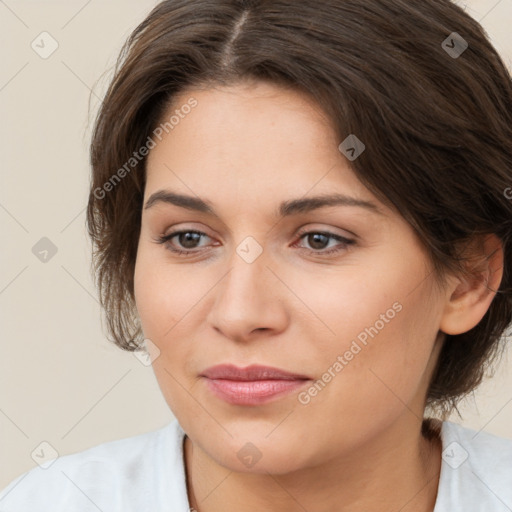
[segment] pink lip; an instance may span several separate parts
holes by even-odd
[[[206,370],[200,375],[206,379],[208,387],[215,395],[231,404],[242,405],[256,405],[265,403],[301,387],[311,379],[307,376],[288,372],[277,368],[255,365],[244,368],[240,368],[233,365],[217,365]]]

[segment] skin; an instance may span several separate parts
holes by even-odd
[[[185,91],[176,99],[167,116],[193,96],[199,103],[149,153],[144,201],[161,188],[209,201],[219,217],[159,201],[143,211],[135,274],[135,297],[145,337],[151,340],[154,371],[165,399],[187,435],[184,445],[189,501],[198,512],[239,511],[433,511],[442,461],[440,440],[427,441],[420,432],[429,380],[445,334],[463,332],[478,324],[494,296],[479,280],[472,282],[450,275],[444,287],[437,286],[425,251],[408,222],[378,201],[356,178],[325,115],[307,96],[264,83]],[[397,302],[402,308],[307,404],[300,403],[297,391],[259,406],[232,405],[213,395],[199,373],[219,363],[268,365],[320,379],[366,327],[372,326]],[[375,203],[381,213],[355,206],[332,206],[280,219],[274,212],[282,201],[335,192]],[[255,239],[263,251],[251,264],[237,254],[237,247],[249,236]],[[206,234],[191,242],[177,236],[166,244],[155,243],[159,236],[190,228]],[[251,468],[244,464],[236,454],[250,441],[262,456]],[[309,232],[327,231],[356,241],[348,246],[334,239],[297,236],[300,227]],[[494,290],[501,278],[498,252],[486,277]],[[186,257],[172,253],[168,246],[190,251]],[[322,254],[337,246],[339,253]],[[481,248],[488,251],[491,238]]]

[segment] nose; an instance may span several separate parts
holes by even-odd
[[[276,276],[276,272],[267,266],[267,260],[262,253],[255,261],[249,263],[236,253],[230,261],[230,269],[214,289],[215,297],[213,305],[208,314],[207,320],[211,326],[226,337],[238,342],[249,341],[262,332],[266,331],[268,335],[282,332],[286,327],[289,317],[285,306],[286,302],[284,295],[290,293],[284,284]]]

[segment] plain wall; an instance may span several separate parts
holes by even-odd
[[[88,146],[92,118],[104,90],[105,80],[99,82],[94,90],[90,112],[88,106],[91,90],[105,72],[109,73],[123,41],[157,2],[146,0],[79,0],[51,1],[8,0],[0,3],[0,36],[2,44],[2,67],[0,71],[0,126],[1,154],[0,223],[2,230],[0,293],[2,355],[0,365],[0,489],[17,476],[37,465],[30,455],[45,440],[61,455],[76,452],[101,443],[157,429],[173,418],[161,394],[151,368],[143,365],[133,354],[121,351],[108,342],[102,329],[100,309],[90,272],[90,246],[85,227],[85,211],[89,180]],[[502,362],[494,379],[485,383],[461,409],[464,418],[453,418],[464,425],[512,438],[512,360]],[[512,45],[512,0],[465,1],[468,12],[481,22],[511,69]],[[30,46],[44,30],[58,42],[58,50],[44,60]],[[58,252],[43,263],[33,252],[33,247],[40,250],[54,246]],[[51,42],[47,38],[43,46],[49,51]]]

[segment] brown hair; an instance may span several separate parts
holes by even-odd
[[[512,320],[512,82],[509,72],[478,22],[449,0],[166,0],[157,5],[123,45],[114,74],[95,123],[91,146],[92,180],[86,219],[94,250],[93,265],[111,340],[126,351],[139,349],[142,334],[135,306],[133,280],[144,191],[146,158],[139,156],[175,96],[188,88],[229,85],[249,80],[262,80],[308,93],[329,116],[340,142],[353,133],[366,145],[366,150],[350,165],[358,177],[377,197],[400,213],[412,226],[427,250],[440,283],[446,272],[463,272],[461,246],[480,234],[495,233],[503,244],[505,265],[501,285],[482,321],[466,333],[446,337],[428,393],[427,404],[447,411],[480,383],[489,362],[497,355],[504,332]]]

